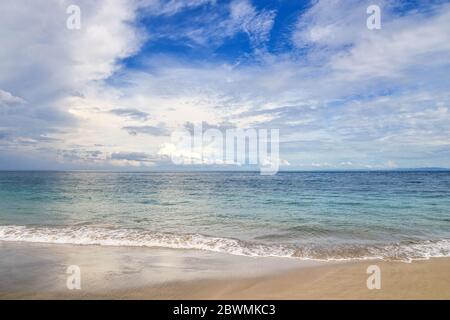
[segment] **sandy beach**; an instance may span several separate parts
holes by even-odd
[[[139,293],[123,294],[124,298],[135,297],[153,298],[157,297],[175,299],[327,299],[450,299],[450,259],[435,259],[428,261],[420,261],[409,264],[379,262],[349,263],[311,267],[307,267],[283,274],[278,274],[252,279],[225,281],[203,281],[195,283],[181,284],[166,288],[163,296],[156,290],[148,288]],[[377,264],[382,269],[382,286],[380,290],[369,290],[366,285],[367,276],[364,271],[371,264]]]
[[[437,258],[409,263],[380,261],[341,262],[327,262],[301,261],[283,258],[256,258],[237,256],[192,250],[176,250],[137,248],[4,243],[0,244],[0,252],[5,259],[1,259],[0,290],[0,299],[450,299],[450,258]],[[68,290],[66,286],[67,276],[66,271],[67,265],[80,265],[82,280],[82,290]],[[369,276],[366,272],[368,265],[378,265],[381,271],[381,289],[368,290],[366,282]]]
[[[288,309],[262,311],[263,306],[278,300],[450,300],[450,0],[421,1],[305,0],[299,1],[217,0],[40,0],[26,1],[0,0],[0,300],[97,300],[145,300],[146,316],[163,318],[153,313],[158,307],[166,318],[199,316],[231,316],[286,316]],[[208,310],[189,305],[188,300],[239,300],[240,308],[219,311],[220,302]],[[363,313],[344,306],[345,316],[374,314],[376,309],[363,302]],[[292,305],[300,318],[305,315],[299,302],[283,301],[278,304]],[[319,315],[328,310],[337,315],[333,308],[314,307],[312,313]],[[246,309],[242,300],[265,300]],[[433,308],[410,303],[428,313]],[[120,306],[126,319],[132,309]]]

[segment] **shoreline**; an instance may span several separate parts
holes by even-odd
[[[190,250],[58,245],[0,242],[0,252],[4,258],[0,263],[0,299],[178,299],[182,300],[193,299],[369,299],[450,299],[450,258],[435,258],[414,261],[410,263],[378,260],[339,262],[311,262],[282,258],[260,258],[236,256]],[[67,280],[66,267],[73,264],[81,266],[82,290],[68,290],[65,285]],[[367,269],[368,265],[378,265],[381,271],[381,289],[368,290],[367,285]]]
[[[305,261],[336,262],[378,260],[378,259],[410,262],[410,261],[436,257],[450,257],[450,238],[399,241],[391,243],[367,243],[341,244],[334,247],[327,245],[304,245],[265,243],[254,242],[231,237],[220,237],[196,233],[179,234],[129,228],[113,228],[82,226],[50,226],[0,225],[0,241],[15,243],[19,242],[24,243],[56,245],[86,245],[108,247],[123,247],[195,250],[249,257],[291,258]]]

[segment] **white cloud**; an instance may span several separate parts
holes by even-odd
[[[446,6],[432,18],[420,14],[416,14],[399,20],[385,22],[381,33],[373,32],[354,45],[348,52],[344,52],[332,58],[331,64],[334,69],[344,74],[362,77],[373,77],[377,76],[398,77],[399,73],[418,72],[417,67],[425,68],[449,63],[448,59],[450,52],[450,10],[450,6]]]
[[[215,0],[140,0],[140,7],[145,8],[146,12],[152,15],[164,15],[171,16],[176,14],[186,9],[190,9],[206,5],[215,5],[217,1]]]
[[[447,150],[449,146],[450,97],[448,93],[450,45],[449,37],[450,7],[443,4],[437,11],[396,16],[387,3],[380,32],[367,30],[365,4],[354,1],[318,1],[301,17],[292,37],[294,43],[307,54],[299,56],[295,51],[277,55],[266,52],[259,56],[258,64],[237,64],[218,62],[193,63],[176,57],[150,56],[142,70],[121,70],[120,60],[137,52],[144,41],[153,39],[134,24],[137,9],[144,6],[156,15],[174,15],[182,10],[215,3],[207,1],[170,2],[147,1],[79,1],[82,11],[82,30],[72,31],[65,29],[65,8],[69,1],[30,1],[25,5],[10,1],[1,1],[0,9],[0,87],[9,91],[0,91],[0,102],[24,99],[10,112],[0,118],[0,149],[37,151],[45,146],[48,153],[63,150],[61,158],[66,161],[118,165],[154,164],[159,159],[113,159],[112,154],[138,155],[142,153],[164,157],[174,152],[164,136],[145,134],[130,135],[124,128],[147,128],[149,133],[159,128],[169,132],[186,124],[204,122],[214,126],[226,124],[241,128],[252,127],[279,128],[281,133],[283,165],[305,163],[310,167],[322,167],[407,166],[412,162],[422,166],[432,155],[433,164],[450,165]],[[249,1],[237,0],[228,5],[224,20],[214,16],[202,27],[194,26],[181,36],[190,36],[203,45],[224,41],[239,32],[246,32],[254,48],[263,47],[269,39],[276,12],[267,10],[257,10]],[[114,84],[104,81],[114,74]],[[194,160],[198,155],[181,153]]]
[[[368,1],[352,0],[320,0],[315,2],[310,8],[299,17],[297,24],[292,35],[293,43],[298,47],[305,47],[318,46],[322,51],[326,48],[340,48],[344,46],[352,44],[368,33],[366,26],[366,9],[368,5]],[[384,1],[377,1],[377,3],[384,3]],[[384,14],[383,10],[383,18],[385,18]]]
[[[0,106],[2,106],[22,104],[26,102],[25,100],[19,97],[12,95],[11,93],[0,89]]]
[[[268,11],[264,10],[259,13],[252,4],[247,0],[234,0],[230,6],[230,19],[227,26],[229,30],[229,33],[235,33],[240,30],[244,31],[249,37],[254,47],[259,47],[269,40],[270,32],[273,26],[274,20],[276,14],[275,11]]]
[[[71,135],[79,135],[78,141],[85,141],[88,145],[96,142],[94,137],[86,138],[90,131],[80,135],[83,118],[71,113],[72,103],[81,102],[83,96],[98,86],[120,68],[119,59],[129,56],[137,50],[144,39],[143,35],[132,25],[137,7],[137,2],[120,0],[116,1],[108,0],[94,2],[85,0],[76,1],[81,8],[82,30],[70,30],[65,27],[68,16],[66,9],[72,2],[67,0],[39,1],[4,1],[0,2],[0,78],[0,88],[6,88],[22,98],[14,98],[4,91],[1,92],[2,100],[21,102],[20,106],[0,117],[0,127],[9,139],[3,141],[3,148],[23,148],[29,152],[42,148],[41,144],[31,144],[25,141],[39,141],[42,136],[54,138],[53,147],[57,149],[73,144],[73,140],[64,140]],[[91,111],[97,106],[90,105]]]
[[[313,62],[325,63],[328,69],[333,71],[333,81],[346,81],[364,78],[373,79],[377,77],[398,77],[409,71],[417,71],[418,67],[425,68],[449,63],[450,45],[450,4],[444,4],[438,7],[431,6],[428,12],[414,12],[401,16],[394,14],[396,8],[402,4],[383,1],[375,1],[381,7],[382,25],[381,30],[369,30],[366,26],[366,8],[372,2],[352,0],[347,1],[331,0],[319,0],[310,9],[300,16],[292,37],[293,43],[300,48],[309,48],[309,59]]]
[[[221,6],[216,6],[216,11],[210,10],[197,16],[187,17],[185,21],[179,23],[172,26],[166,26],[161,33],[153,36],[163,38],[183,40],[190,39],[190,46],[201,46],[209,48],[217,47],[240,33],[246,33],[254,50],[262,50],[270,38],[270,34],[276,14],[275,10],[257,10],[250,0],[235,0],[228,3],[222,3]],[[198,1],[197,5],[208,3],[207,1]],[[155,13],[159,13],[158,9],[154,9]]]

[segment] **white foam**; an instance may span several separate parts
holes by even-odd
[[[258,244],[247,246],[241,241],[234,239],[213,237],[209,237],[198,234],[193,234],[179,235],[167,233],[158,233],[135,229],[110,229],[90,227],[64,227],[60,228],[40,227],[10,226],[0,226],[0,241],[7,241],[45,243],[83,245],[118,246],[149,247],[159,247],[179,249],[194,249],[228,253],[236,255],[255,256],[266,256],[287,257],[292,256],[294,250],[289,250],[281,246],[267,246]]]
[[[8,225],[10,226],[0,226],[0,241],[25,242],[82,245],[119,246],[144,247],[158,247],[180,249],[193,249],[256,257],[286,257],[307,260],[356,260],[377,259],[398,260],[409,262],[413,260],[426,259],[434,257],[450,257],[450,238],[437,241],[425,241],[402,244],[396,244],[381,246],[364,246],[347,248],[343,247],[328,248],[318,247],[296,247],[284,245],[268,245],[244,242],[236,239],[213,237],[196,234],[188,234],[182,235],[167,233],[159,233],[136,229],[112,229],[82,226],[78,227],[32,227]]]

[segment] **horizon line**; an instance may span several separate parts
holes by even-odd
[[[222,173],[226,172],[233,173],[259,173],[259,170],[183,170],[167,170],[163,169],[155,170],[118,170],[104,169],[106,170],[96,169],[91,170],[89,169],[0,169],[0,172],[76,172],[121,173]],[[450,168],[440,167],[415,167],[413,168],[394,168],[362,169],[306,169],[280,170],[276,173],[316,172],[403,172],[407,171],[412,172],[425,172],[430,171],[439,172],[445,172],[450,171]]]

